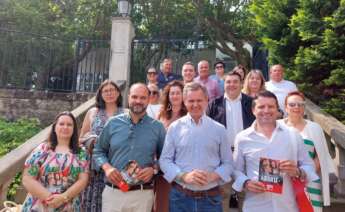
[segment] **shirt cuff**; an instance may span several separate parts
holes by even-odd
[[[174,181],[174,180],[178,175],[179,173],[180,175],[181,171],[180,169],[174,169],[176,170],[171,170],[165,173],[164,174],[164,178],[170,183]]]
[[[234,182],[232,186],[233,189],[239,192],[242,192],[243,190],[243,185],[245,182],[245,181],[249,179],[247,176],[243,175],[242,176],[238,176]]]
[[[314,167],[310,166],[300,166],[299,168],[303,169],[305,172],[307,177],[307,181],[310,182],[315,181],[320,179],[318,175],[316,173],[314,169]]]
[[[225,171],[219,168],[218,167],[215,171],[216,175],[217,173],[221,179],[222,182],[220,183],[222,184],[230,182],[231,180],[230,174],[227,174],[223,172]]]

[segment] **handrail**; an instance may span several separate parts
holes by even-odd
[[[335,163],[338,180],[334,187],[335,194],[338,196],[345,197],[345,125],[343,124],[328,113],[324,112],[315,104],[311,101],[307,99],[306,102],[306,108],[305,112],[306,112],[308,118],[313,121],[318,123],[324,131],[326,135],[330,137],[329,141],[335,148],[335,157],[332,159]]]
[[[0,185],[0,209],[4,200],[6,200],[6,196],[8,187],[16,174],[22,171],[25,160],[35,147],[46,140],[49,134],[52,125],[50,125],[44,129],[21,145],[7,154],[0,158],[0,180],[1,178]],[[72,113],[76,118],[79,124],[80,124],[84,115],[95,103],[95,96],[73,110]],[[119,87],[121,91],[125,90],[126,81],[117,81],[116,83]]]

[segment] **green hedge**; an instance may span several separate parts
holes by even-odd
[[[0,118],[0,157],[6,154],[17,147],[36,134],[41,130],[41,128],[37,119],[20,119],[14,122],[10,122],[2,118]]]

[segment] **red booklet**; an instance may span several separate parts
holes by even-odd
[[[283,178],[280,171],[279,166],[279,160],[276,160],[268,158],[260,158],[259,173],[259,181],[265,184],[266,190],[266,191],[271,192],[278,193],[282,193],[283,183]]]

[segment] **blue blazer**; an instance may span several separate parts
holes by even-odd
[[[206,114],[214,120],[220,123],[226,127],[226,105],[224,95],[222,95],[222,96],[215,99],[211,102],[209,103],[208,108]],[[252,112],[252,97],[249,96],[243,93],[242,94],[241,103],[242,107],[242,111],[243,127],[244,129],[248,128],[252,124],[255,119],[255,117]]]

